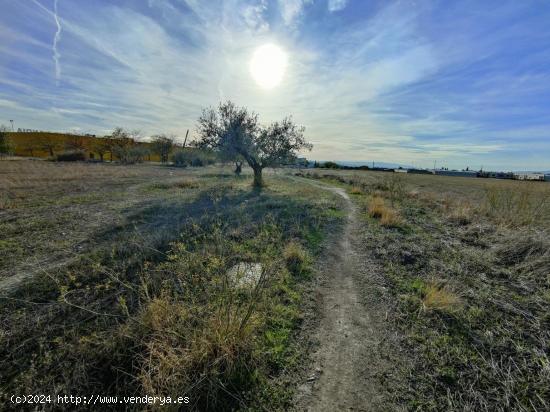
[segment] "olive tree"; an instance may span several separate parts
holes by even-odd
[[[128,131],[120,127],[116,127],[113,131],[109,139],[111,147],[110,149],[111,153],[115,155],[121,163],[131,163],[130,154],[130,150],[135,144],[135,142]],[[112,155],[111,158],[112,161]]]
[[[161,162],[164,163],[168,162],[169,155],[174,145],[174,138],[162,134],[160,135],[156,135],[152,137],[152,147],[154,152],[159,155]]]
[[[11,142],[8,135],[8,128],[1,124],[0,129],[0,156],[2,156],[10,154],[12,150],[12,147]]]
[[[104,160],[105,154],[111,152],[112,148],[111,139],[109,138],[103,137],[99,137],[93,140],[93,151],[97,153],[100,157],[100,161],[103,162]],[[111,157],[112,159],[112,154]]]
[[[198,121],[199,145],[219,151],[224,157],[243,158],[254,171],[254,186],[259,187],[263,186],[262,172],[265,167],[271,167],[294,161],[300,149],[311,149],[311,145],[304,138],[304,127],[297,126],[289,116],[281,121],[265,126],[259,124],[257,114],[249,111],[244,107],[238,107],[230,101],[226,101],[215,108],[204,109]]]

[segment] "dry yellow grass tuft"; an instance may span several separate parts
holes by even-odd
[[[401,218],[395,210],[390,208],[386,208],[380,220],[381,225],[387,227],[399,227],[402,222]]]
[[[385,204],[384,199],[380,197],[376,196],[369,202],[368,212],[369,216],[379,219],[381,224],[386,227],[396,227],[400,225],[402,221],[399,215],[396,210]]]
[[[461,305],[460,298],[446,287],[435,282],[431,282],[426,285],[424,290],[422,302],[422,307],[424,311],[437,310],[447,312],[452,312],[458,309]]]
[[[356,186],[355,186],[350,189],[350,194],[357,195],[363,194],[363,191],[360,187]]]
[[[287,244],[283,252],[283,256],[286,264],[286,266],[290,273],[296,276],[304,274],[307,268],[307,264],[309,259],[307,253],[299,243],[293,241]]]
[[[374,196],[376,197],[373,197],[369,204],[368,209],[368,215],[374,218],[381,218],[383,214],[386,209],[387,208],[385,204],[384,199],[378,196]]]

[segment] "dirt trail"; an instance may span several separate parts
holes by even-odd
[[[384,313],[376,296],[376,289],[382,288],[372,272],[376,270],[366,253],[361,250],[361,231],[362,225],[359,220],[357,208],[344,189],[325,185],[305,179],[299,179],[324,190],[329,190],[343,198],[347,215],[347,221],[343,232],[340,237],[333,239],[319,265],[320,282],[317,292],[320,297],[320,306],[318,315],[320,319],[314,339],[317,343],[317,351],[313,354],[311,368],[306,382],[298,389],[297,406],[298,410],[319,411],[367,411],[392,409],[391,405],[385,404],[379,382],[375,375],[383,372],[386,368],[379,349],[385,334],[383,325]]]

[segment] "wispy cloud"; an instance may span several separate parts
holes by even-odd
[[[308,139],[316,145],[310,156],[318,159],[396,161],[428,166],[437,158],[439,164],[462,167],[468,164],[519,165],[527,157],[532,168],[549,164],[550,62],[546,45],[550,43],[550,32],[543,29],[550,14],[550,6],[533,13],[525,6],[509,3],[496,11],[480,3],[447,7],[424,3],[388,2],[285,0],[270,2],[263,0],[150,0],[146,3],[114,1],[63,3],[60,17],[57,0],[45,7],[40,1],[10,3],[0,18],[0,105],[4,116],[27,128],[66,130],[77,127],[96,134],[118,125],[141,130],[146,134],[183,132],[194,125],[201,108],[228,97],[259,112],[264,122],[289,114],[306,127]],[[268,92],[256,86],[249,73],[249,61],[255,49],[265,43],[277,43],[289,56],[288,69],[280,85]]]
[[[255,4],[248,4],[244,6],[242,11],[242,15],[247,25],[253,30],[259,32],[265,32],[269,30],[269,24],[266,20],[264,16],[266,12],[267,8],[267,0],[262,0]]]
[[[60,41],[62,28],[58,15],[58,0],[54,0],[54,17],[57,28],[54,37],[52,47],[53,54],[53,58],[55,63],[55,75],[57,84],[59,85],[60,76],[61,76],[60,55],[58,51],[58,42]]]
[[[334,12],[339,11],[345,8],[347,4],[348,0],[329,0],[328,3],[328,9],[330,12]]]
[[[305,6],[309,4],[313,3],[313,0],[278,0],[279,5],[281,14],[286,25],[290,26],[294,25],[301,15]]]

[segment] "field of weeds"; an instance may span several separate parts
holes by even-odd
[[[395,389],[394,395],[408,410],[469,410],[474,411],[549,410],[550,403],[550,184],[542,182],[521,182],[424,175],[400,175],[388,173],[315,170],[301,173],[307,177],[320,179],[348,188],[350,195],[363,210],[367,236],[363,241],[383,268],[388,290],[395,304],[387,320],[402,333],[401,351],[408,354],[410,365],[394,372],[404,377],[407,384]]]
[[[267,176],[268,187],[261,191],[252,191],[249,177],[235,178],[229,170],[213,167],[184,170],[151,165],[55,164],[37,161],[0,161],[1,204],[0,252],[2,269],[0,281],[0,394],[3,399],[12,394],[93,394],[139,396],[189,396],[191,410],[271,409],[287,409],[292,392],[277,377],[295,366],[301,350],[290,342],[301,317],[300,305],[303,285],[310,275],[311,264],[326,232],[341,224],[334,197],[274,174]]]

